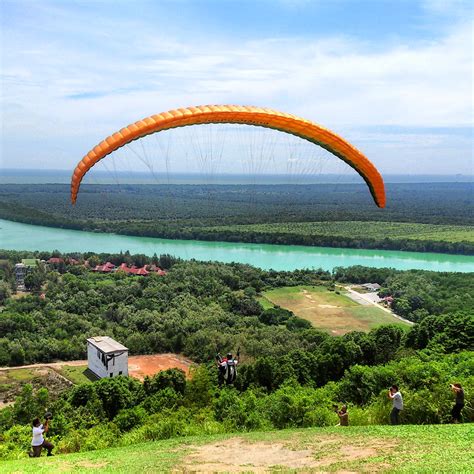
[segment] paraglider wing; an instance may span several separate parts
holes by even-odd
[[[174,128],[192,125],[217,123],[242,124],[258,126],[277,130],[294,135],[320,146],[344,161],[359,173],[366,182],[376,204],[381,208],[385,207],[385,193],[383,179],[373,164],[358,150],[345,140],[336,134],[310,121],[288,114],[269,109],[249,106],[217,105],[210,105],[178,109],[151,116],[128,126],[108,137],[87,153],[75,168],[71,182],[71,202],[75,203],[83,177],[96,163],[111,153],[129,143],[147,135]]]

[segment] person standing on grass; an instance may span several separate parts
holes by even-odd
[[[39,418],[35,418],[32,423],[32,443],[31,441],[32,450],[29,454],[30,457],[40,457],[43,448],[47,450],[47,456],[53,456],[52,451],[54,447],[53,444],[46,440],[44,438],[43,434],[48,432],[49,428],[49,419],[44,420],[46,421],[42,425]]]
[[[399,418],[399,414],[403,409],[403,399],[401,394],[397,385],[392,385],[388,392],[388,396],[392,401],[392,410],[390,414],[390,420],[392,425],[397,425],[400,423]]]
[[[455,404],[451,412],[453,423],[458,424],[461,420],[461,412],[464,407],[464,391],[460,383],[455,383],[450,385],[451,389],[455,395]]]
[[[340,421],[338,426],[349,426],[349,416],[346,405],[342,405],[341,409],[340,410],[336,410],[336,412],[338,416]]]

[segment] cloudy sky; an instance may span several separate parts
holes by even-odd
[[[330,128],[356,144],[384,173],[472,174],[473,66],[473,12],[469,2],[443,0],[433,1],[253,0],[91,1],[1,0],[1,163],[4,168],[35,168],[72,169],[85,153],[107,135],[129,123],[155,113],[184,106],[225,103],[264,106],[299,115]]]

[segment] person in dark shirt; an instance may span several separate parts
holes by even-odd
[[[338,415],[340,421],[339,426],[349,426],[349,419],[348,415],[347,406],[345,405],[343,405],[340,410],[337,411],[337,415]]]
[[[464,407],[464,391],[460,383],[455,383],[450,385],[451,389],[455,395],[455,404],[451,412],[453,423],[458,424],[461,420],[461,412]]]

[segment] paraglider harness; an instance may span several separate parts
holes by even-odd
[[[218,383],[220,388],[224,383],[225,381],[226,385],[231,385],[235,382],[237,375],[237,364],[240,357],[240,348],[239,348],[236,355],[236,358],[231,357],[227,357],[223,358],[219,352],[218,352],[216,356],[216,360],[218,365]]]

